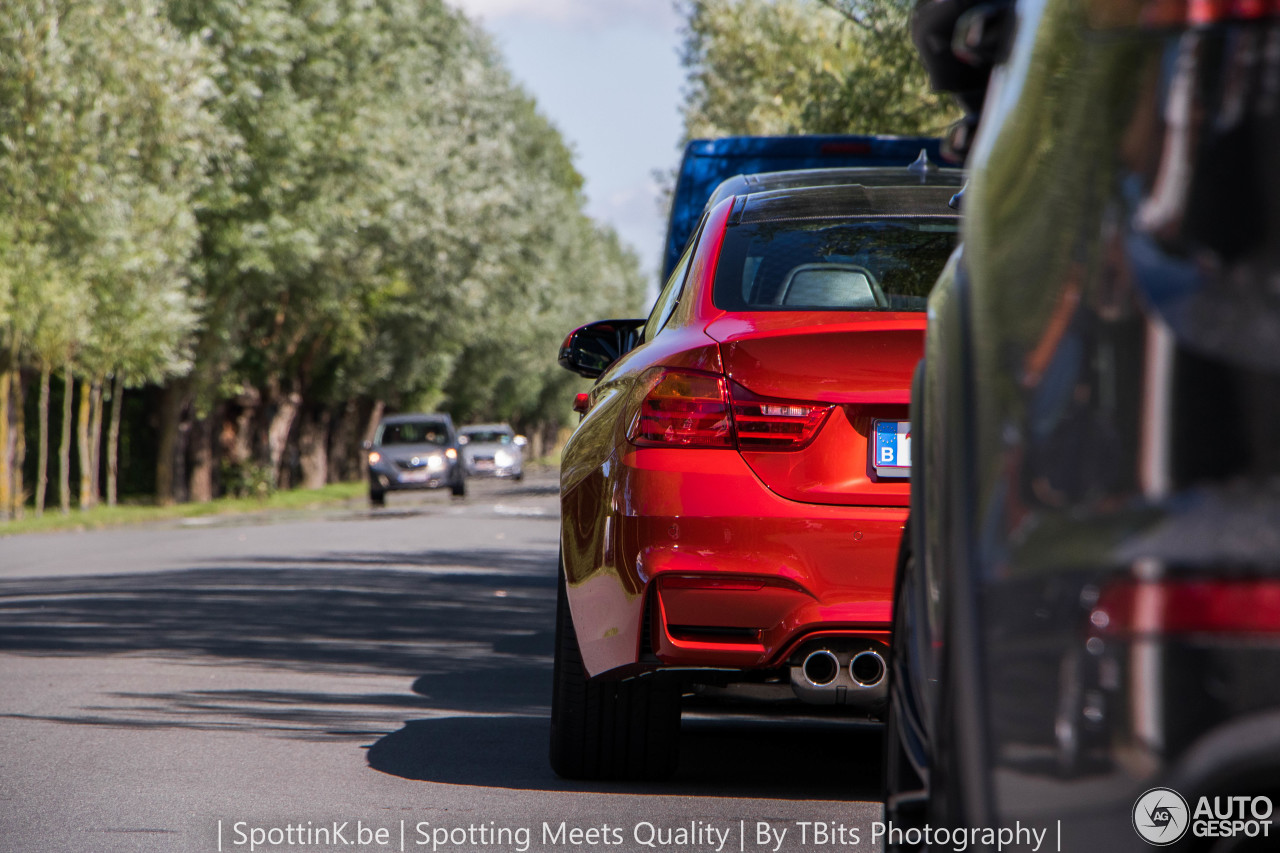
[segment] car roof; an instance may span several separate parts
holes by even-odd
[[[867,187],[948,187],[952,194],[963,186],[966,178],[962,169],[940,168],[928,163],[922,168],[920,160],[908,167],[856,167],[798,170],[734,176],[721,183],[713,193],[707,204],[709,209],[728,197],[794,189],[848,185]]]
[[[505,431],[514,433],[513,429],[509,424],[503,423],[493,423],[491,424],[474,424],[461,427],[461,432],[466,433],[484,431]]]
[[[449,415],[445,413],[407,413],[388,416],[381,419],[380,423],[385,424],[392,424],[425,421],[443,421],[451,423],[451,419]]]

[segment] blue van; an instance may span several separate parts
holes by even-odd
[[[690,141],[685,149],[673,198],[664,253],[662,282],[669,277],[698,222],[707,200],[722,181],[736,175],[818,168],[909,165],[923,149],[935,164],[940,160],[940,140],[936,138],[863,135],[811,135],[807,136],[749,136]]]

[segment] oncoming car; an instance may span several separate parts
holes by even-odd
[[[893,570],[909,496],[908,384],[923,341],[926,296],[956,241],[956,215],[948,203],[961,184],[961,174],[920,164],[914,169],[851,169],[732,178],[712,198],[693,239],[646,320],[601,321],[571,332],[561,351],[562,365],[598,380],[586,399],[586,412],[563,452],[561,474],[562,553],[550,760],[561,776],[584,778],[653,778],[674,770],[682,694],[686,691],[841,705],[866,719],[877,715],[885,697],[883,681]]]
[[[374,506],[384,506],[386,493],[390,491],[430,489],[448,487],[454,496],[464,496],[466,492],[466,470],[460,459],[458,436],[448,413],[394,415],[386,418],[379,423],[372,441],[366,443],[370,503]]]
[[[489,476],[523,480],[523,450],[527,443],[524,436],[516,434],[507,423],[471,425],[461,428],[462,454],[469,476]]]

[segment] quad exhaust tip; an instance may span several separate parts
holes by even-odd
[[[886,671],[886,664],[880,653],[874,650],[865,650],[853,656],[849,664],[849,673],[852,680],[859,685],[865,687],[871,687],[880,683],[884,678]]]
[[[822,687],[830,684],[839,676],[840,667],[838,659],[830,650],[820,649],[809,654],[805,659],[802,665],[802,672],[806,680],[815,687]]]
[[[819,705],[842,705],[872,711],[883,706],[887,696],[887,666],[884,651],[880,646],[855,638],[848,640],[837,638],[828,644],[810,646],[800,659],[790,665],[790,680],[793,693],[802,702]]]

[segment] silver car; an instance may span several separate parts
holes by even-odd
[[[468,475],[475,476],[490,476],[523,480],[523,449],[527,443],[526,437],[519,435],[507,424],[478,424],[461,428],[462,453]]]
[[[460,440],[448,413],[396,415],[384,418],[377,427],[373,441],[364,445],[367,455],[370,504],[383,507],[387,491],[431,489],[448,486],[454,496],[466,495],[466,467],[460,460]]]

